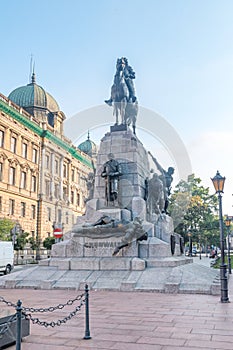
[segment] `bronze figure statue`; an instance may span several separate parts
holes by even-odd
[[[120,165],[117,160],[114,159],[114,156],[111,152],[108,156],[109,160],[104,164],[104,168],[101,174],[102,177],[105,178],[105,195],[107,206],[111,204],[115,205],[115,203],[118,197],[118,187],[119,178],[122,174]]]
[[[135,73],[132,68],[128,63],[128,60],[124,57],[117,59],[116,69],[116,73],[114,77],[114,82],[111,89],[111,95],[110,99],[104,101],[110,106],[113,106],[113,113],[116,117],[116,124],[119,124],[119,114],[121,117],[121,124],[130,125],[132,122],[133,131],[135,135],[136,119],[138,111],[138,104],[137,99],[135,93],[135,89],[133,81],[135,78]]]
[[[135,217],[133,221],[131,222],[126,226],[127,228],[125,232],[125,234],[121,241],[116,247],[113,253],[113,255],[117,255],[121,249],[127,246],[133,242],[134,241],[138,242],[139,241],[147,240],[148,236],[147,232],[143,229],[142,222],[142,221],[139,217]]]
[[[154,173],[151,179],[148,180],[148,189],[147,206],[147,210],[150,215],[155,214],[159,214],[159,215],[163,212],[165,207],[164,190],[163,182],[159,177],[158,173]]]
[[[167,171],[164,169],[162,167],[158,162],[156,158],[154,157],[153,156],[149,150],[148,153],[151,157],[159,171],[161,172],[160,179],[161,179],[163,183],[164,199],[165,201],[164,212],[167,213],[167,210],[169,202],[168,197],[170,196],[171,192],[171,186],[173,179],[172,175],[174,174],[174,169],[173,167],[169,167]]]

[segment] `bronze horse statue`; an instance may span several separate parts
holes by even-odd
[[[127,104],[127,102],[129,98],[129,94],[127,86],[123,75],[123,71],[122,69],[118,69],[118,71],[117,71],[114,79],[114,83],[111,89],[111,94],[113,102],[113,113],[116,117],[116,124],[119,124],[119,113],[121,117],[121,124],[125,124],[125,112]]]
[[[127,59],[123,57],[117,60],[116,69],[116,73],[114,77],[114,83],[111,88],[111,95],[110,99],[105,101],[108,105],[113,106],[113,113],[116,117],[116,124],[119,124],[119,114],[121,117],[121,124],[128,125],[132,124],[134,134],[135,134],[136,122],[137,115],[138,111],[138,104],[132,79],[135,79],[135,73],[129,65]]]

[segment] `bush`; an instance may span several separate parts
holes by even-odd
[[[51,250],[53,244],[55,244],[55,238],[53,237],[47,237],[43,242],[43,247],[47,249],[47,250]]]

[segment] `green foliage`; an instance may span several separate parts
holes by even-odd
[[[29,233],[25,232],[22,232],[18,234],[17,237],[16,241],[14,245],[14,249],[17,250],[23,250],[25,246],[28,241],[27,237],[29,236]]]
[[[7,240],[11,240],[11,231],[14,226],[15,226],[15,222],[7,218],[2,218],[4,219],[0,219],[0,240],[6,241]]]
[[[219,269],[221,265],[221,259],[219,255],[218,258],[214,261],[213,259],[213,264],[212,266],[217,269]],[[224,259],[224,261],[227,266],[228,269],[228,263],[229,263],[227,254],[225,254]],[[233,271],[233,256],[231,255],[230,254],[231,262],[231,268]]]
[[[195,178],[193,175],[189,177],[187,182],[182,181],[177,185],[175,190],[171,197],[170,205],[169,209],[174,222],[175,231],[183,236],[186,242],[188,239],[188,233],[191,234],[192,240],[194,242],[202,242],[202,245],[215,245],[219,246],[219,224],[217,212],[217,205],[218,201],[217,196],[209,194],[209,188],[202,187],[200,178]]]
[[[32,250],[35,250],[39,248],[40,246],[40,245],[39,241],[34,238],[35,237],[30,237],[28,240],[28,241],[30,245]]]
[[[53,237],[47,237],[43,242],[44,249],[45,247],[47,250],[51,250],[53,244],[55,244],[55,238]]]

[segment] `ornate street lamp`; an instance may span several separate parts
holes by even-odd
[[[231,264],[230,249],[230,240],[229,235],[230,237],[230,230],[231,220],[227,215],[227,218],[225,220],[225,224],[227,227],[227,235],[228,241],[227,239],[228,247],[228,271],[230,275],[231,273]]]
[[[199,234],[198,238],[199,236],[199,259],[201,260],[202,259],[201,254],[202,250],[201,243],[201,235]]]
[[[223,219],[222,212],[222,198],[221,193],[223,193],[225,178],[220,175],[219,171],[218,170],[214,178],[211,178],[212,181],[216,192],[218,194],[219,208],[219,219],[220,237],[221,259],[220,271],[221,291],[221,303],[225,303],[229,302],[228,293],[228,283],[227,270],[225,262],[224,243]]]
[[[192,233],[189,231],[187,235],[188,235],[189,239],[189,249],[188,256],[191,256],[192,258]]]

